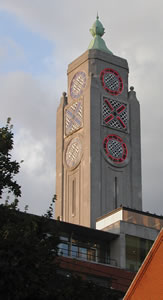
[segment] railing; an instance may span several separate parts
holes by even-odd
[[[70,244],[66,244],[60,244],[58,248],[58,254],[62,256],[69,257],[85,261],[90,261],[96,263],[105,264],[115,266],[117,266],[117,262],[115,259],[111,259],[110,257],[106,255],[105,257],[102,256],[97,254],[97,249],[95,248],[85,248],[79,247],[76,245],[72,245],[74,246],[70,247]],[[76,249],[73,248],[76,247]]]

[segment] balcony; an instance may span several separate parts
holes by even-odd
[[[109,249],[109,245],[102,245],[90,242],[84,242],[79,240],[75,240],[71,238],[63,236],[61,238],[61,242],[58,246],[58,253],[60,256],[69,257],[80,260],[109,265],[116,266],[117,266],[117,262],[115,259],[111,259],[109,254],[110,250]]]

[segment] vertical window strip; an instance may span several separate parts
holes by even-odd
[[[117,187],[118,189],[117,182],[117,177],[115,177],[114,188],[114,196],[115,204],[115,208],[117,208]]]
[[[76,179],[73,179],[72,184],[72,215],[75,216],[76,212]]]

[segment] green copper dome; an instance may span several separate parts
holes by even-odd
[[[96,20],[92,26],[92,29],[91,27],[90,31],[93,37],[93,39],[90,43],[88,49],[98,49],[102,51],[104,51],[110,54],[113,54],[107,47],[104,40],[101,37],[104,35],[105,31],[105,30],[102,24],[99,20],[98,14]]]

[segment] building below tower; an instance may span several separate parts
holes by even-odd
[[[59,245],[59,252],[61,264],[61,272],[67,276],[78,275],[84,280],[93,282],[107,289],[115,290],[114,299],[120,300],[125,294],[137,272],[145,258],[163,225],[163,217],[152,214],[123,207],[121,207],[96,220],[96,229],[93,229],[60,221],[61,237],[61,241]]]
[[[90,31],[94,35],[87,51],[71,63],[68,67],[68,86],[67,93],[63,93],[57,112],[56,165],[56,191],[57,195],[55,217],[60,220],[63,227],[59,252],[62,258],[62,266],[65,272],[76,272],[87,280],[92,279],[120,293],[112,299],[122,299],[129,283],[141,265],[163,225],[163,217],[142,211],[141,155],[140,106],[133,87],[128,88],[128,78],[129,70],[127,61],[113,54],[107,47],[102,37],[105,32],[98,16]]]

